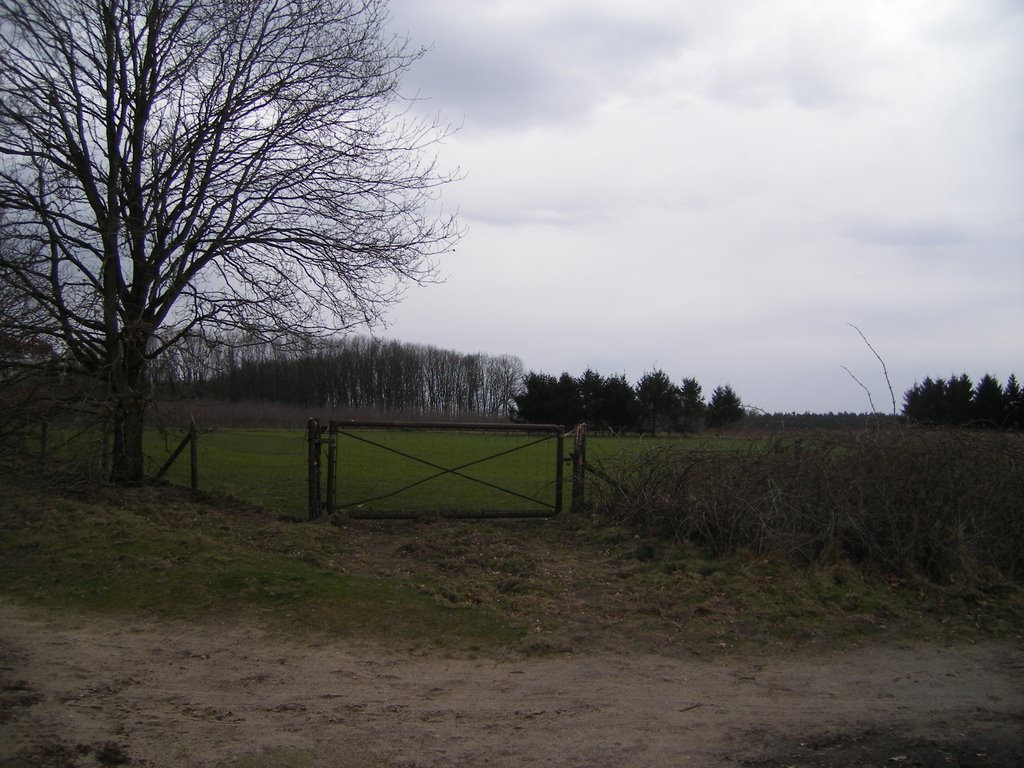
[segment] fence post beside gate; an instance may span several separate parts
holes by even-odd
[[[564,462],[564,427],[557,427],[556,442],[556,469],[555,488],[556,492],[555,496],[554,513],[557,516],[562,512],[564,491],[564,470],[563,466]]]
[[[586,435],[586,423],[581,423],[575,427],[572,457],[572,479],[571,502],[571,511],[580,513],[585,496]]]

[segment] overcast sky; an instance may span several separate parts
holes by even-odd
[[[407,74],[404,89],[425,99],[416,106],[462,127],[440,149],[440,162],[464,176],[444,191],[444,205],[458,211],[466,236],[439,264],[444,283],[412,288],[389,313],[384,337],[470,352],[517,354],[529,370],[578,375],[588,368],[637,380],[644,372],[662,368],[676,382],[696,376],[708,396],[716,385],[730,383],[746,404],[770,411],[868,411],[869,397],[844,366],[869,390],[878,411],[893,410],[880,363],[849,323],[857,326],[886,363],[896,398],[926,376],[1024,373],[1024,0],[621,0],[391,0],[393,30],[432,50]]]

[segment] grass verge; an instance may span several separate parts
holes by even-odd
[[[19,600],[59,610],[90,611],[108,614],[143,614],[182,619],[251,619],[283,632],[324,633],[342,637],[385,638],[404,647],[440,646],[466,649],[514,642],[523,632],[513,623],[485,609],[468,611],[437,600],[417,581],[351,573],[344,567],[345,547],[335,526],[297,524],[234,501],[195,496],[171,487],[103,491],[94,499],[78,500],[51,493],[8,486],[2,500],[3,557],[0,561],[0,589]]]
[[[21,478],[3,477],[0,486],[0,591],[16,600],[62,611],[252,622],[280,632],[382,642],[393,648],[494,654],[510,648],[526,653],[591,652],[719,655],[824,650],[864,643],[955,642],[1024,636],[1024,589],[1013,582],[868,575],[847,563],[797,566],[787,559],[743,550],[721,557],[694,543],[638,539],[635,528],[581,515],[530,521],[351,521],[340,517],[296,524],[272,511],[222,497],[195,495],[172,486],[97,491],[82,499],[29,486]]]

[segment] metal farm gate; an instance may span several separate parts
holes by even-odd
[[[319,518],[324,511],[356,518],[412,518],[430,516],[473,518],[553,517],[563,509],[565,463],[572,462],[572,501],[582,495],[583,428],[566,435],[560,425],[538,424],[334,420],[323,426],[317,419],[308,420],[309,518]],[[565,456],[565,437],[574,436],[572,455]]]

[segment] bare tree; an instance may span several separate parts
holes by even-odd
[[[454,219],[437,212],[434,195],[447,180],[425,151],[447,133],[442,125],[411,119],[398,97],[399,78],[420,53],[386,32],[386,0],[0,0],[0,236],[19,257],[0,263],[0,278],[46,314],[39,328],[67,358],[68,370],[101,382],[110,401],[114,438],[111,472],[115,481],[140,480],[148,363],[184,337],[226,327],[261,336],[323,336],[379,319],[382,308],[396,298],[403,282],[429,279],[434,256],[449,249],[459,233]]]

